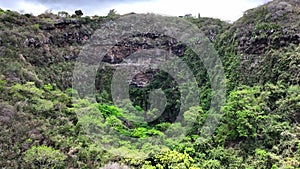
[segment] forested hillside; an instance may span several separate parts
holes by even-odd
[[[221,108],[221,118],[215,130],[206,135],[204,126],[206,119],[214,113],[211,108],[211,101],[215,94],[211,87],[211,81],[205,66],[189,46],[171,37],[150,32],[133,36],[122,40],[115,44],[103,58],[103,67],[98,69],[95,77],[96,99],[83,98],[81,93],[73,88],[75,66],[80,53],[93,37],[95,32],[104,28],[106,23],[114,23],[117,19],[136,14],[132,13],[122,16],[112,10],[105,16],[84,16],[80,10],[72,14],[61,12],[57,14],[47,13],[36,16],[0,9],[0,168],[99,168],[188,169],[287,169],[300,168],[300,0],[275,0],[246,12],[240,19],[231,24],[218,19],[186,16],[179,19],[196,25],[218,53],[223,66],[226,79],[226,101]],[[197,82],[196,89],[191,87],[187,93],[187,102],[200,99],[198,106],[188,107],[184,114],[180,115],[181,106],[180,101],[181,89],[172,76],[158,68],[149,69],[134,76],[128,88],[130,99],[121,101],[118,106],[114,103],[113,94],[110,90],[114,74],[129,55],[142,50],[150,50],[156,47],[180,57],[189,67]],[[165,109],[159,114],[160,110],[154,109],[149,101],[151,97],[166,101]],[[185,124],[193,124],[186,134],[182,129]],[[195,91],[199,91],[199,96],[194,97]],[[177,134],[180,140],[172,139]],[[179,123],[178,118],[186,122]],[[179,69],[178,74],[184,76]]]

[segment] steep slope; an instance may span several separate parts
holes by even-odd
[[[107,16],[81,17],[80,13],[70,16],[64,12],[57,14],[47,13],[37,16],[26,14],[22,15],[16,12],[0,10],[0,168],[99,168],[110,162],[106,167],[119,167],[124,163],[132,168],[152,169],[156,168],[217,169],[256,168],[261,169],[300,168],[300,103],[300,38],[300,5],[298,0],[275,0],[262,6],[246,11],[243,17],[231,25],[218,19],[185,17],[185,19],[197,25],[214,45],[220,56],[226,73],[228,90],[227,100],[221,111],[223,116],[213,134],[206,136],[203,126],[209,114],[215,115],[213,110],[209,110],[210,98],[212,94],[210,82],[205,68],[196,55],[183,44],[169,37],[149,33],[130,37],[118,43],[108,52],[103,61],[107,67],[100,69],[95,80],[98,92],[97,103],[80,97],[80,92],[71,89],[74,65],[80,51],[97,29],[101,29],[102,24],[121,17],[112,10]],[[132,53],[140,49],[150,49],[155,46],[179,56],[190,66],[199,85],[201,104],[196,107],[190,107],[181,118],[194,124],[191,129],[180,141],[170,139],[165,131],[182,134],[181,124],[174,122],[176,111],[181,107],[177,102],[180,94],[176,82],[165,72],[154,69],[137,74],[132,80],[130,86],[130,98],[135,107],[125,100],[122,110],[111,103],[110,91],[112,75],[119,63]],[[92,136],[86,134],[90,131],[96,133],[95,137],[101,138],[102,143],[120,146],[119,152],[132,149],[153,154],[145,159],[127,158],[104,150]],[[168,102],[166,113],[157,117],[156,110],[149,109],[148,97],[150,90],[162,88]],[[157,152],[151,149],[151,136],[164,138],[157,143],[167,145],[168,151],[155,146]],[[125,139],[129,137],[138,140],[133,143]],[[147,118],[153,120],[148,123]],[[81,118],[77,117],[79,111]],[[188,92],[194,92],[193,88]],[[109,135],[115,132],[115,136]]]
[[[0,35],[1,59],[1,71],[9,82],[15,82],[36,81],[38,84],[43,83],[49,83],[56,84],[60,89],[65,89],[71,86],[73,63],[78,56],[81,48],[91,36],[95,30],[100,28],[102,23],[115,19],[120,16],[115,14],[111,14],[105,17],[93,16],[95,17],[85,17],[73,16],[72,18],[66,14],[57,15],[50,13],[43,14],[37,17],[29,14],[22,15],[12,11],[6,11],[0,10],[0,26],[1,30]],[[198,24],[205,32],[214,32],[214,35],[221,33],[223,28],[222,25],[226,25],[224,22],[209,18],[205,19],[201,18],[201,22],[208,20],[210,22],[203,24]],[[136,42],[135,47],[141,46],[141,42]],[[220,28],[216,29],[215,23],[218,23]],[[118,57],[116,52],[115,57]]]
[[[220,52],[220,54],[223,58],[223,62],[228,71],[228,77],[233,84],[244,84],[251,85],[259,83],[263,84],[267,82],[274,82],[281,81],[287,84],[299,84],[300,80],[299,69],[299,60],[300,26],[300,2],[296,0],[275,0],[257,8],[251,9],[245,12],[243,17],[234,23],[218,40],[216,47]]]
[[[0,9],[0,92],[0,111],[1,139],[0,167],[9,168],[33,168],[47,165],[58,168],[62,166],[72,168],[94,168],[102,165],[114,157],[110,154],[104,151],[101,147],[97,147],[93,141],[85,135],[75,113],[76,107],[72,102],[72,94],[77,93],[70,89],[72,83],[73,71],[75,62],[83,45],[87,42],[96,29],[101,28],[102,23],[117,19],[119,15],[111,13],[107,16],[81,17],[75,15],[71,17],[65,13],[56,14],[48,13],[37,16],[26,14],[22,15],[12,11],[4,11]],[[143,38],[138,37],[136,41],[128,40],[115,45],[116,50],[105,57],[104,61],[113,65],[116,63],[109,59],[121,60],[130,54],[128,46],[134,49],[147,49],[156,43],[163,43],[159,47],[166,50],[173,49],[174,53],[183,56],[185,51],[185,47],[164,37],[153,37],[147,34],[143,36],[149,40],[148,46],[142,43]],[[192,19],[206,34],[213,41],[216,35],[222,33],[225,27],[226,23],[216,19],[204,18]],[[160,134],[159,130],[153,129],[148,132],[144,127],[129,129],[133,137],[143,137],[149,134]],[[149,73],[153,75],[156,71],[150,71],[138,77],[132,82],[138,84],[146,79]],[[114,109],[109,106],[104,105],[102,110],[98,110],[98,113],[111,113]],[[127,121],[123,122],[115,118],[126,130],[129,126]],[[139,95],[138,87],[133,88],[133,95]],[[109,70],[100,75],[109,79]],[[100,87],[105,88],[110,87],[110,84],[101,83]],[[137,98],[135,102],[146,102],[142,99]],[[108,97],[99,97],[100,102]],[[79,101],[78,107],[86,104]],[[47,159],[40,159],[39,156],[47,156]],[[166,75],[158,76],[164,80]],[[166,81],[166,88],[171,88]],[[106,125],[113,125],[107,120]],[[153,85],[159,85],[159,80]],[[106,156],[110,157],[106,159],[101,157]],[[88,101],[86,105],[92,105]],[[180,156],[181,152],[176,154]],[[173,101],[177,100],[169,98]]]
[[[1,59],[3,60],[1,63],[1,71],[5,76],[8,81],[13,82],[35,81],[39,84],[44,83],[42,84],[50,83],[55,84],[62,89],[70,88],[72,72],[72,63],[78,54],[80,49],[80,48],[91,35],[93,31],[92,26],[89,22],[89,18],[64,18],[51,14],[43,14],[38,17],[30,15],[21,15],[15,12],[6,11],[1,14],[1,26],[2,30],[0,36],[2,40],[1,47]],[[96,26],[101,19],[100,17],[99,21],[95,21],[94,23]]]

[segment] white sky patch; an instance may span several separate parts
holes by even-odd
[[[41,4],[40,4],[26,1],[20,0],[22,1],[16,1],[13,3],[13,7],[3,7],[3,9],[7,9],[16,11],[18,12],[31,13],[35,15],[38,15],[45,12],[48,8],[49,9],[48,7]],[[0,8],[2,8],[1,5]],[[7,3],[9,3],[8,1]]]
[[[201,17],[208,17],[219,18],[225,21],[234,21],[241,17],[245,11],[249,9],[254,8],[267,2],[271,0],[202,0],[159,0],[137,1],[124,0],[119,2],[115,1],[106,1],[104,2],[98,1],[97,4],[90,4],[87,2],[84,6],[80,5],[76,6],[76,3],[68,4],[62,0],[62,1],[57,4],[55,3],[50,4],[51,6],[46,5],[28,0],[16,0],[9,2],[5,0],[0,0],[0,8],[13,10],[18,11],[22,11],[26,13],[33,13],[34,15],[38,15],[45,12],[46,10],[51,9],[53,13],[57,13],[57,12],[62,10],[66,11],[70,14],[74,14],[75,10],[81,9],[85,15],[94,16],[92,15],[106,16],[110,9],[114,9],[120,14],[124,14],[132,12],[139,13],[153,13],[166,15],[173,16],[182,16],[186,14],[191,14],[197,17],[199,12]]]
[[[49,8],[41,4],[36,4],[28,2],[24,2],[22,0],[19,4],[19,8],[17,9],[21,10],[23,9],[26,11],[24,12],[30,13],[34,13],[32,14],[36,15],[40,14],[44,12],[48,9],[49,9]],[[28,10],[30,11],[27,11]]]

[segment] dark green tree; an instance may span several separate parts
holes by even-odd
[[[77,17],[81,17],[83,14],[84,13],[80,10],[76,10],[75,13]]]

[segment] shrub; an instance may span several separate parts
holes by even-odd
[[[33,146],[25,152],[25,154],[24,159],[27,164],[29,168],[56,168],[63,167],[64,165],[64,161],[66,158],[66,156],[59,151],[58,150],[54,150],[52,147],[44,146]]]
[[[262,129],[264,123],[264,119],[267,117],[262,109],[263,102],[259,96],[260,90],[258,87],[252,87],[243,86],[237,90],[230,93],[228,100],[226,104],[222,109],[224,114],[223,119],[223,123],[218,129],[218,134],[220,138],[224,138],[226,143],[228,141],[237,141],[249,138],[250,139],[256,138],[258,131]]]
[[[40,29],[40,25],[38,24],[34,24],[33,27],[35,31],[39,30]]]
[[[176,151],[167,151],[160,154],[158,154],[151,158],[151,160],[152,164],[150,165],[148,161],[148,163],[146,162],[144,166],[141,168],[151,168],[155,167],[159,169],[169,168],[176,169],[188,169],[192,168],[197,169],[194,165],[194,161],[189,155],[185,153],[181,153]]]
[[[6,80],[1,80],[0,78],[0,92],[3,92],[5,89],[6,84],[7,84]]]

